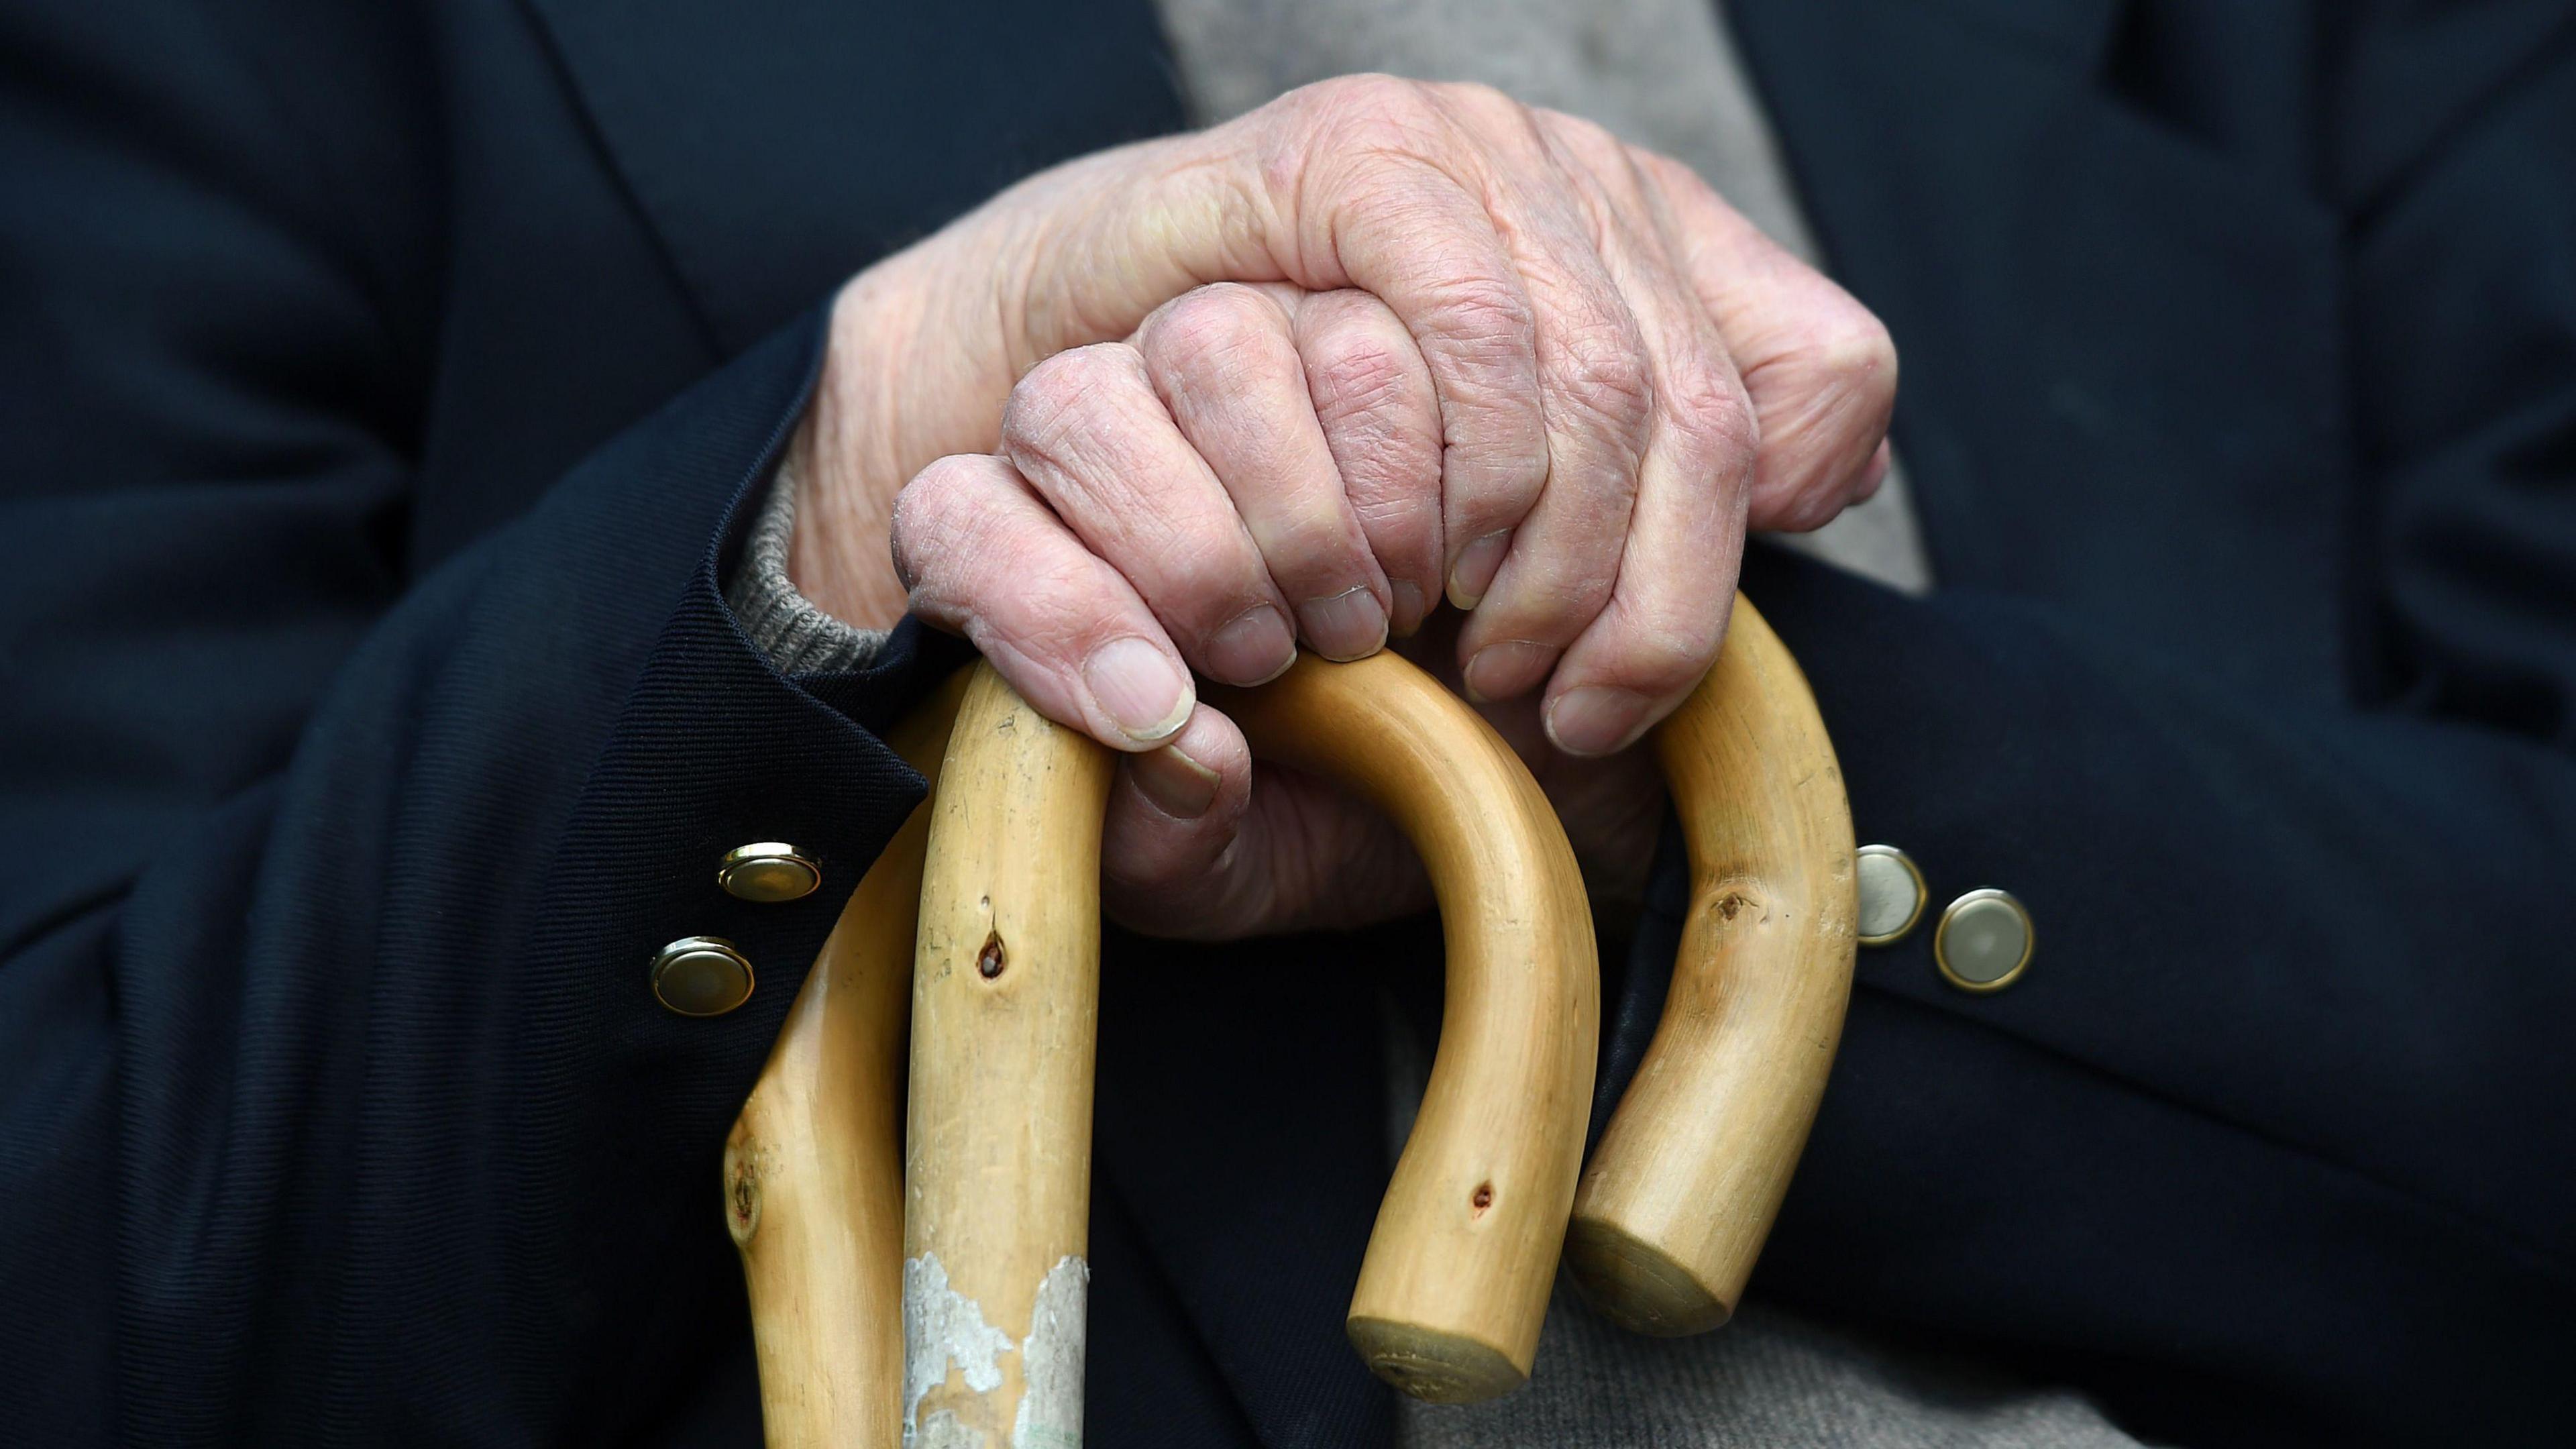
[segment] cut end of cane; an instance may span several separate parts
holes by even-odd
[[[1729,1321],[1734,1306],[1731,1297],[1718,1295],[1677,1259],[1618,1225],[1578,1213],[1569,1226],[1564,1260],[1580,1292],[1597,1311],[1626,1330],[1650,1336],[1681,1337],[1716,1329]]]
[[[1529,1371],[1494,1346],[1463,1335],[1380,1318],[1353,1315],[1346,1322],[1348,1336],[1373,1373],[1410,1397],[1434,1404],[1469,1404],[1496,1398],[1520,1388],[1527,1380]]]

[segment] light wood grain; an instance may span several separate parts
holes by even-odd
[[[1345,783],[1396,818],[1425,858],[1441,900],[1450,961],[1445,1028],[1424,1105],[1391,1184],[1352,1299],[1349,1332],[1374,1369],[1419,1397],[1463,1402],[1507,1391],[1527,1378],[1560,1244],[1587,1290],[1622,1322],[1661,1333],[1715,1326],[1731,1312],[1813,1120],[1849,988],[1854,908],[1850,829],[1837,768],[1802,677],[1758,615],[1742,602],[1718,668],[1657,738],[1691,843],[1695,901],[1667,1010],[1646,1062],[1576,1191],[1598,1033],[1597,971],[1583,890],[1570,848],[1527,771],[1473,711],[1396,656],[1338,666],[1307,658],[1263,691],[1209,691],[1242,724],[1258,755]],[[917,717],[903,749],[945,783],[859,889],[809,982],[727,1152],[727,1200],[752,1293],[771,1443],[894,1445],[905,1428],[974,1430],[995,1446],[1078,1442],[1093,1041],[1097,1007],[1099,822],[1113,763],[1106,751],[1043,719],[983,667],[963,693],[944,762],[927,758],[938,725]],[[906,1195],[895,1197],[895,1064],[903,1033],[904,928],[919,900]]]
[[[1642,1332],[1671,1336],[1717,1327],[1731,1315],[1795,1169],[1824,1089],[1849,995],[1855,948],[1856,884],[1852,827],[1839,767],[1806,680],[1767,623],[1739,596],[1721,656],[1698,690],[1657,732],[1656,745],[1683,822],[1693,878],[1693,897],[1663,1016],[1642,1064],[1585,1169],[1565,1252],[1585,1295],[1615,1320]]]
[[[918,807],[856,887],[787,1014],[780,1037],[728,1139],[723,1166],[728,1227],[741,1254],[754,1325],[766,1439],[773,1449],[890,1449],[900,1442],[902,1231],[900,1108],[919,895],[930,808]],[[967,676],[963,670],[886,737],[896,752],[935,782]]]
[[[1108,750],[1037,713],[986,665],[978,665],[960,709],[931,813],[913,984],[905,1207],[906,1423],[930,1443],[1036,1446],[1079,1444],[1085,1264],[1099,956],[1099,872],[1102,817],[1114,762]]]
[[[1348,1333],[1374,1371],[1408,1393],[1434,1402],[1470,1402],[1506,1392],[1527,1380],[1573,1197],[1595,1070],[1599,1012],[1597,963],[1584,884],[1561,826],[1525,766],[1474,711],[1402,657],[1387,653],[1341,665],[1304,656],[1280,679],[1256,691],[1210,691],[1210,700],[1239,721],[1256,755],[1338,781],[1379,806],[1405,831],[1426,863],[1440,903],[1448,956],[1443,1029],[1424,1101],[1381,1208],[1348,1313]]]

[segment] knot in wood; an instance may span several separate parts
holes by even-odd
[[[747,1157],[732,1163],[728,1188],[728,1227],[736,1243],[747,1243],[754,1235],[758,1222],[761,1197],[754,1165]]]
[[[1765,892],[1757,882],[1740,879],[1727,882],[1715,889],[1706,899],[1706,907],[1718,921],[1730,926],[1748,926],[1760,923],[1769,915],[1770,904]]]
[[[994,980],[1002,974],[1007,963],[1005,948],[997,930],[989,933],[978,954],[976,963],[979,974],[985,980]]]

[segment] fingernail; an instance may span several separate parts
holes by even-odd
[[[1570,690],[1545,711],[1545,727],[1552,741],[1567,754],[1594,756],[1608,754],[1626,745],[1638,728],[1648,703],[1643,696],[1628,690],[1609,687],[1589,687]]]
[[[1176,664],[1146,640],[1133,636],[1109,642],[1095,651],[1083,664],[1084,681],[1103,710],[1130,740],[1146,744],[1166,738],[1182,726],[1195,704],[1188,677]]]
[[[1308,644],[1326,658],[1339,661],[1361,658],[1383,647],[1388,635],[1388,616],[1368,588],[1359,586],[1328,598],[1312,599],[1298,607],[1299,625]]]
[[[1451,572],[1447,587],[1449,601],[1460,610],[1472,610],[1480,601],[1498,571],[1511,536],[1509,528],[1490,533],[1471,542],[1461,553]]]
[[[1559,650],[1528,641],[1505,641],[1484,647],[1472,656],[1462,672],[1462,681],[1471,699],[1480,703],[1509,698],[1522,692],[1542,679],[1557,657]]]
[[[1246,612],[1219,630],[1207,645],[1207,663],[1211,673],[1231,684],[1249,686],[1267,682],[1281,673],[1294,661],[1295,639],[1282,615],[1272,607],[1264,604]]]
[[[1409,637],[1420,628],[1428,613],[1421,588],[1410,582],[1399,581],[1392,584],[1392,591],[1395,607],[1390,627],[1398,636]]]
[[[1191,820],[1203,816],[1213,804],[1220,786],[1220,776],[1182,752],[1176,744],[1166,746],[1132,757],[1132,768],[1138,789],[1154,806],[1176,819]]]

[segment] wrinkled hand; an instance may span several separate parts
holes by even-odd
[[[845,618],[885,623],[904,594],[931,620],[963,630],[1038,708],[1132,754],[1112,804],[1108,866],[1113,908],[1143,927],[1199,936],[1367,919],[1420,901],[1419,869],[1386,827],[1309,781],[1254,788],[1240,734],[1195,698],[1184,664],[1227,683],[1254,684],[1285,668],[1296,641],[1347,659],[1421,627],[1444,591],[1465,613],[1442,657],[1555,788],[1580,841],[1590,816],[1641,854],[1656,797],[1648,764],[1623,750],[1680,700],[1715,656],[1746,526],[1813,527],[1877,483],[1896,368],[1883,328],[1847,296],[1764,240],[1685,170],[1571,118],[1525,109],[1490,91],[1366,78],[1311,87],[1217,131],[1091,157],[1025,183],[927,243],[860,276],[840,299],[824,399],[804,441],[810,484],[792,566],[805,592]],[[903,577],[870,566],[871,542],[894,549]],[[1287,285],[1196,287],[1208,277]]]

